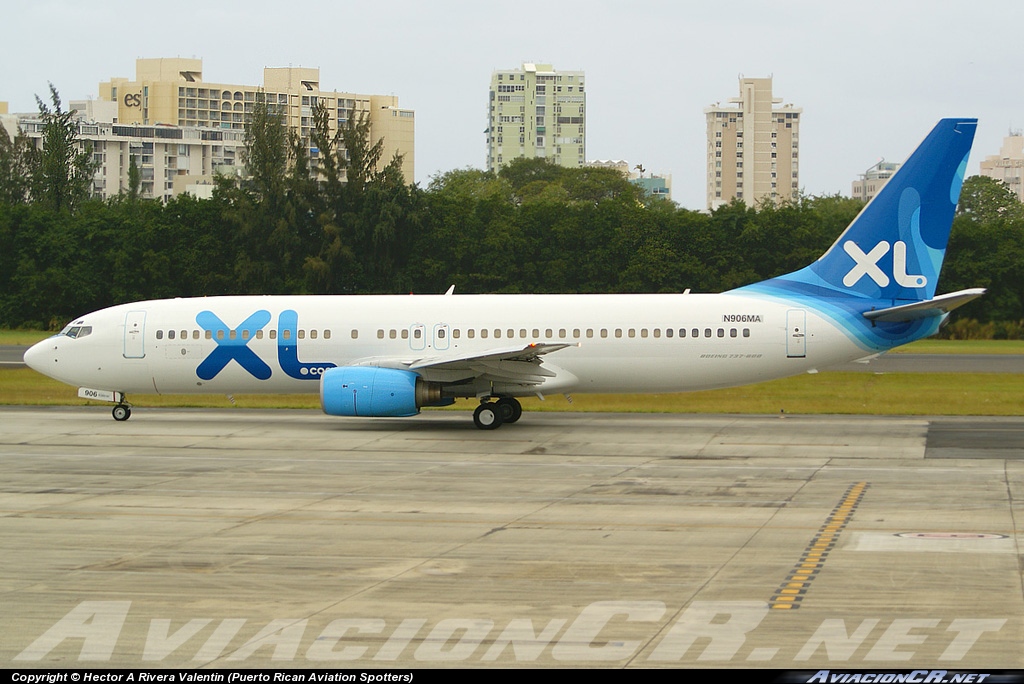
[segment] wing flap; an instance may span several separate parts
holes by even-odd
[[[442,355],[425,358],[370,358],[361,360],[357,365],[369,365],[415,371],[442,382],[452,382],[473,377],[477,377],[496,382],[507,382],[528,385],[539,385],[559,374],[541,365],[544,355],[569,347],[568,343],[533,343],[528,345],[493,349],[482,352],[453,355]]]

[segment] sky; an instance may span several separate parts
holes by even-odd
[[[297,5],[263,0],[208,2],[140,3],[134,0],[38,0],[9,3],[0,13],[0,101],[7,101],[11,112],[35,112],[35,95],[46,96],[51,81],[65,101],[98,97],[98,83],[114,77],[134,78],[136,58],[173,57],[202,58],[205,82],[262,85],[264,66],[319,67],[322,90],[398,95],[400,107],[416,110],[415,176],[419,185],[448,170],[485,167],[488,90],[492,72],[534,62],[587,72],[587,159],[620,159],[672,177],[673,198],[687,209],[705,208],[705,107],[739,96],[738,78],[772,76],[774,96],[802,108],[800,182],[806,194],[849,194],[851,181],[879,160],[903,161],[940,117],[977,116],[980,121],[968,172],[977,173],[979,159],[998,153],[1004,135],[1024,127],[1024,94],[1020,36],[1024,6],[1019,0],[895,0],[842,3],[803,0],[722,2],[566,0],[526,3],[473,0],[305,1]]]

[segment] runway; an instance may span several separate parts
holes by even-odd
[[[462,413],[436,412],[401,420],[334,419],[312,411],[178,410],[138,409],[128,423],[115,423],[106,408],[0,408],[0,580],[5,618],[0,625],[0,667],[293,667],[297,668],[518,667],[1021,668],[1024,617],[1018,528],[1024,494],[1024,419],[525,414],[521,423],[493,432],[477,431]]]

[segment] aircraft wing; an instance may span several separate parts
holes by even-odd
[[[557,376],[557,372],[542,366],[544,355],[569,347],[567,343],[534,343],[523,346],[513,346],[488,350],[482,353],[455,355],[439,355],[414,359],[384,359],[366,360],[362,364],[416,371],[428,379],[444,382],[451,382],[478,377],[495,382],[505,382],[526,385],[537,385]]]
[[[938,296],[925,301],[864,312],[863,316],[873,321],[896,322],[905,322],[933,316],[942,315],[982,295],[987,291],[983,288],[974,288]]]

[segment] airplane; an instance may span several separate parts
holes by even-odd
[[[449,405],[459,398],[477,398],[473,419],[477,428],[492,429],[519,421],[523,411],[518,397],[578,393],[667,393],[735,386],[794,375],[843,362],[866,359],[937,332],[950,311],[985,293],[980,287],[936,296],[936,287],[978,120],[968,117],[941,120],[906,162],[819,259],[798,271],[718,294],[509,295],[454,295],[454,287],[442,295],[226,296],[145,301],[114,306],[83,316],[25,352],[25,363],[38,372],[79,388],[79,396],[113,402],[112,416],[120,422],[130,417],[129,393],[319,393],[323,412],[333,416],[412,416],[425,407]]]

